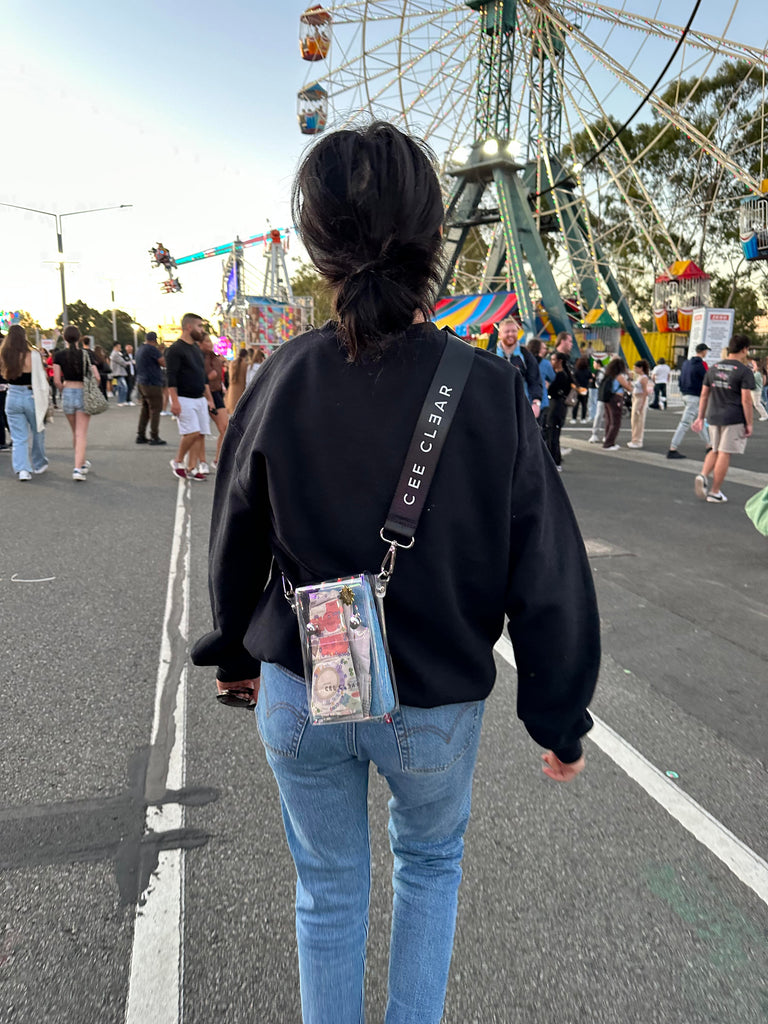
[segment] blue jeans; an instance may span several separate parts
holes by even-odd
[[[389,721],[317,726],[309,725],[305,681],[277,665],[263,664],[256,716],[267,759],[279,786],[286,837],[297,870],[296,925],[304,1024],[362,1024],[364,1017],[364,981],[370,885],[370,850],[367,805],[370,761],[386,779],[391,791],[389,833],[394,860],[392,929],[390,940],[389,990],[385,1024],[439,1024],[442,1016],[454,937],[464,833],[469,820],[472,783],[485,702],[462,703],[430,709],[401,707]]]
[[[697,417],[700,401],[699,396],[682,394],[682,396],[685,407],[683,414],[670,443],[670,448],[677,449],[682,441],[685,434]],[[700,436],[704,442],[706,447],[710,446],[708,426],[705,421]]]
[[[15,473],[28,472],[40,469],[47,464],[44,442],[45,438],[44,431],[37,431],[36,417],[33,393],[30,387],[9,384],[6,402],[6,415],[13,445],[12,452],[12,466]],[[31,462],[29,448],[30,438],[32,443]]]
[[[116,379],[118,403],[123,404],[128,402],[128,395],[127,380],[125,376],[117,376]]]

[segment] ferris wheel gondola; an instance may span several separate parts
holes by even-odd
[[[744,256],[749,261],[768,260],[768,179],[761,181],[761,194],[747,197],[741,201],[739,213],[739,221],[740,239]]]

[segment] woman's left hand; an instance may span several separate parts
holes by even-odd
[[[229,683],[216,679],[217,697],[222,703],[249,708],[255,707],[258,699],[260,684],[260,677]]]

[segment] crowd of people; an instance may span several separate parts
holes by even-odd
[[[180,438],[178,454],[170,463],[174,476],[203,481],[216,466],[230,414],[267,355],[262,349],[241,349],[230,365],[217,353],[200,317],[190,313],[183,319],[181,339],[167,348],[159,344],[156,332],[149,332],[134,357],[134,346],[115,343],[109,355],[71,324],[62,333],[63,347],[47,353],[34,347],[20,324],[11,325],[5,338],[0,334],[0,452],[11,452],[12,469],[18,480],[26,483],[49,468],[45,448],[45,426],[60,407],[72,431],[73,461],[72,480],[85,483],[92,464],[87,458],[87,439],[91,415],[86,411],[83,392],[85,378],[92,377],[107,400],[112,399],[118,407],[140,407],[135,443],[164,447],[168,442],[160,437],[160,416],[173,416],[178,423]],[[206,460],[205,437],[211,433],[210,421],[216,425],[217,447],[210,467]],[[206,403],[204,416],[200,404],[189,404],[202,397]]]
[[[620,450],[618,436],[626,408],[630,409],[631,437],[625,447],[635,450],[643,449],[647,409],[666,410],[672,369],[662,356],[652,370],[646,359],[636,360],[630,373],[622,357],[599,355],[587,344],[582,345],[578,358],[572,360],[573,336],[568,332],[561,332],[551,353],[547,343],[536,336],[523,345],[515,320],[508,320],[499,325],[496,354],[517,367],[523,377],[525,393],[557,469],[562,473],[562,459],[571,449],[561,449],[560,437],[570,406],[572,421],[592,425],[589,442],[611,452]],[[731,340],[725,358],[710,368],[705,360],[711,349],[706,343],[697,344],[694,354],[683,362],[678,383],[684,408],[666,455],[667,459],[685,459],[679,447],[689,427],[700,436],[705,448],[705,463],[696,478],[696,496],[715,504],[728,501],[721,489],[732,454],[742,454],[752,430],[753,416],[768,420],[768,368],[766,359],[756,360],[749,356],[750,339],[737,333]]]

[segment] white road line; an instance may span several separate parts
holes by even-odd
[[[130,978],[125,1017],[126,1024],[179,1024],[182,1012],[184,853],[179,850],[160,851],[156,868],[136,907]],[[190,552],[191,522],[188,505],[188,490],[184,481],[179,481],[176,505],[173,539],[157,679],[152,744],[155,749],[166,730],[173,729],[174,740],[168,756],[165,789],[182,790],[185,780],[185,743],[187,676],[186,646],[189,624]],[[177,803],[167,803],[160,806],[149,806],[145,817],[145,834],[184,828],[184,807]],[[177,666],[180,640],[184,646],[177,680],[170,678],[175,652]],[[174,613],[179,616],[177,636],[171,636]],[[180,595],[181,607],[174,607]]]
[[[593,715],[595,724],[587,737],[606,754],[650,796],[701,843],[725,864],[732,873],[757,894],[764,903],[768,904],[768,863],[731,832],[603,721]],[[512,667],[516,668],[512,643],[503,635],[494,648]]]

